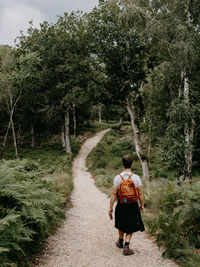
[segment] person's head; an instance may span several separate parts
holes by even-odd
[[[123,167],[126,169],[131,168],[132,162],[133,162],[133,158],[129,155],[124,155],[122,158]]]

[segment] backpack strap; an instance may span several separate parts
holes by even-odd
[[[131,178],[133,174],[134,173],[131,173],[128,178],[127,180]],[[120,173],[119,175],[122,180],[124,180],[124,179]]]
[[[122,176],[122,175],[119,174],[120,177],[123,181],[124,179]]]
[[[131,178],[133,174],[134,173],[131,173],[128,178],[128,179],[132,179]]]

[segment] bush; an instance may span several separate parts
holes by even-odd
[[[151,213],[145,219],[151,233],[156,236],[159,245],[164,245],[165,249],[164,256],[174,258],[182,266],[187,267],[185,266],[195,267],[200,265],[200,258],[197,253],[197,251],[200,247],[200,227],[199,223],[200,219],[200,182],[198,181],[191,185],[186,185],[179,187],[175,184],[171,182],[164,186],[160,183],[156,184],[145,190],[151,194],[147,195],[145,191],[147,205],[150,209]]]
[[[1,170],[0,177],[0,266],[7,266],[15,263],[19,267],[22,259],[35,250],[38,244],[45,239],[46,236],[53,232],[55,228],[59,225],[65,216],[64,212],[61,208],[61,206],[65,201],[64,195],[59,192],[55,191],[52,184],[38,178],[36,174],[30,173],[30,171],[37,170],[35,163],[30,160],[12,160],[14,161],[1,162],[0,165]]]

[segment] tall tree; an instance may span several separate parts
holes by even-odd
[[[95,40],[93,44],[94,53],[98,58],[99,64],[103,64],[107,79],[105,86],[110,95],[119,103],[123,103],[129,113],[134,136],[133,140],[135,145],[136,152],[141,163],[144,178],[149,176],[149,169],[147,159],[141,145],[139,123],[141,119],[140,115],[143,109],[143,105],[141,99],[141,94],[145,77],[145,66],[147,58],[146,56],[144,44],[140,43],[137,35],[132,27],[124,27],[120,20],[120,16],[122,15],[122,10],[119,4],[114,1],[100,1],[99,7],[94,9],[92,13],[89,16],[89,20],[90,30],[93,34],[93,40]]]

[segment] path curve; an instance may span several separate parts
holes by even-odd
[[[82,147],[78,155],[74,160],[73,165],[74,187],[71,198],[72,206],[66,213],[67,219],[61,228],[58,229],[56,234],[48,238],[46,247],[44,252],[42,252],[37,262],[34,266],[45,267],[120,267],[124,266],[135,267],[176,267],[177,265],[171,261],[162,259],[161,252],[153,241],[149,239],[145,233],[138,232],[134,234],[131,245],[135,252],[133,256],[123,256],[121,250],[114,245],[117,238],[117,232],[113,225],[113,221],[110,221],[108,214],[109,201],[108,197],[97,189],[92,178],[85,165],[85,161],[89,153],[96,145],[107,131],[102,131],[97,134],[86,141]]]

